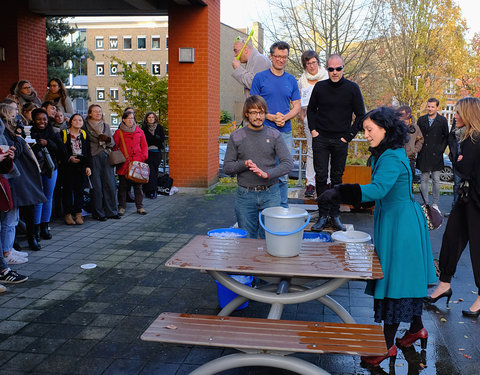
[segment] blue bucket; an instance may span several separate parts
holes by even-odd
[[[238,295],[227,288],[215,280],[217,286],[218,300],[220,307],[223,308],[231,301],[238,296]],[[230,275],[230,277],[243,284],[249,286],[251,286],[253,280],[253,276],[241,275]],[[248,306],[248,300],[245,303],[239,306],[236,310],[242,310]]]
[[[332,242],[330,234],[322,232],[316,233],[307,232],[303,234],[303,241],[308,242]]]
[[[247,234],[247,231],[243,229],[237,228],[220,228],[218,229],[214,229],[207,232],[208,237],[232,238],[246,238]]]

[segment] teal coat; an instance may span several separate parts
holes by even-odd
[[[394,298],[419,298],[427,296],[427,284],[436,282],[436,278],[429,233],[425,217],[420,205],[415,201],[412,191],[412,177],[408,159],[403,148],[388,149],[376,160],[372,158],[371,184],[361,186],[362,196],[362,202],[375,201],[374,222],[374,243],[383,270],[384,278],[368,284],[366,293],[373,295],[375,299]]]

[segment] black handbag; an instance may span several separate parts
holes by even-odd
[[[47,148],[47,147],[39,145],[40,144],[35,144],[32,148],[39,164],[41,172],[41,174],[51,178],[56,168],[52,158]]]

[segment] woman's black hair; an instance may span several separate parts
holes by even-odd
[[[48,115],[45,109],[41,108],[37,108],[32,111],[32,120],[36,120],[34,119],[38,116],[37,115],[41,114],[41,113],[46,115],[48,120]]]
[[[80,113],[77,113],[73,114],[70,118],[68,124],[70,128],[72,125],[72,121],[75,116],[79,116],[81,117],[83,122],[85,121],[83,117]]]
[[[368,112],[363,118],[362,122],[368,119],[372,120],[377,125],[385,129],[386,133],[384,138],[379,146],[376,146],[385,150],[389,148],[394,149],[403,147],[407,143],[409,138],[407,125],[404,124],[396,110],[390,107],[383,106]]]

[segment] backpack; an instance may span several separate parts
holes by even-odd
[[[170,190],[173,185],[173,178],[171,178],[168,174],[160,173],[159,172],[157,181],[158,189],[158,193],[162,195],[170,195]]]
[[[70,134],[70,130],[68,129],[63,129],[62,132],[63,139],[63,143],[66,144],[67,142],[67,135]],[[84,140],[86,140],[86,132],[82,129],[81,128],[80,133],[81,133]]]

